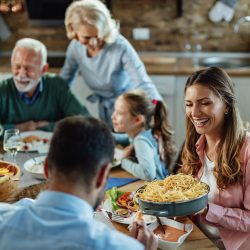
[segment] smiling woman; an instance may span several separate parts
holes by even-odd
[[[250,195],[248,191],[250,187],[250,134],[246,132],[237,105],[232,82],[229,76],[221,69],[217,67],[212,67],[195,72],[188,78],[185,89],[186,115],[186,139],[182,155],[182,159],[183,165],[181,171],[188,174],[191,174],[202,181],[208,184],[211,188],[208,198],[208,206],[202,214],[194,217],[196,222],[215,243],[221,249],[248,249],[250,242]]]

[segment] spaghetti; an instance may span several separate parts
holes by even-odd
[[[157,180],[147,183],[144,188],[137,190],[136,196],[140,199],[145,201],[162,202],[170,202],[185,201],[193,199],[198,197],[204,194],[208,193],[209,189],[208,185],[195,179],[190,175],[180,174],[175,175],[171,175],[163,180]]]

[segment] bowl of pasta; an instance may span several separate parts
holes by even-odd
[[[156,216],[169,217],[185,216],[194,214],[198,212],[207,206],[208,200],[209,186],[206,184],[195,179],[190,175],[180,174],[175,175],[171,175],[163,180],[157,180],[147,183],[136,191],[136,197],[137,197],[140,209],[142,210],[144,214],[148,214]]]

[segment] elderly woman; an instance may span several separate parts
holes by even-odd
[[[70,84],[79,70],[89,88],[93,91],[93,95],[89,96],[87,99],[92,102],[99,102],[99,112],[100,118],[104,120],[112,128],[111,116],[113,112],[114,102],[117,96],[128,90],[139,88],[143,88],[152,99],[162,99],[159,94],[155,86],[151,81],[146,72],[144,65],[131,45],[118,31],[115,20],[112,19],[109,11],[101,1],[97,0],[80,0],[72,3],[66,10],[65,23],[68,38],[72,40],[68,48],[64,65],[61,71],[61,76]]]
[[[243,125],[236,103],[235,95],[230,78],[222,69],[215,67],[201,70],[191,75],[187,81],[185,89],[186,121],[186,140],[182,155],[182,161],[183,163],[182,172],[193,175],[210,186],[209,201],[208,206],[203,213],[195,216],[195,220],[208,236],[213,239],[220,249],[249,249],[250,243],[250,137]]]

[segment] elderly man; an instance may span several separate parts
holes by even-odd
[[[0,84],[0,119],[4,129],[13,128],[13,127],[17,128],[21,131],[24,131],[40,129],[49,131],[53,130],[54,123],[67,116],[76,115],[89,115],[87,109],[80,104],[80,103],[72,93],[66,83],[58,76],[54,74],[49,74],[45,72],[48,70],[47,57],[47,51],[45,46],[39,41],[29,38],[24,38],[17,42],[12,53],[11,61],[11,65],[13,77],[2,81]]]
[[[59,250],[63,249],[104,250],[139,250],[143,249],[152,250],[156,249],[157,245],[157,241],[152,232],[141,222],[134,222],[133,227],[133,235],[136,240],[109,228],[104,224],[93,219],[93,208],[96,208],[103,198],[104,190],[114,152],[114,144],[110,131],[104,123],[95,118],[75,116],[75,117],[66,118],[58,123],[53,135],[47,160],[44,167],[46,175],[48,179],[48,190],[40,193],[36,200],[24,199],[12,205],[2,203],[0,206],[0,232],[1,238],[0,245],[0,249],[11,250],[25,249],[26,250],[32,249],[41,250],[48,249]]]

